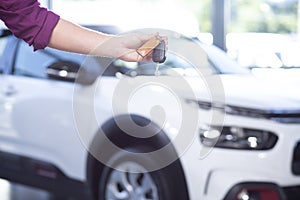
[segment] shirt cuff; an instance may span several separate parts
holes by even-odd
[[[60,18],[58,15],[50,11],[48,11],[47,16],[42,27],[39,32],[36,36],[33,43],[34,51],[35,51],[39,49],[43,49],[47,47],[49,43],[52,33],[53,30],[57,24]]]

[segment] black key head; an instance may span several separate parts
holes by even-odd
[[[153,49],[152,58],[153,62],[162,63],[166,60],[166,48],[165,41],[163,40],[161,40],[159,44]]]

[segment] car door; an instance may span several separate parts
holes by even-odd
[[[13,98],[11,98],[12,93],[14,92],[12,88],[7,80],[7,76],[4,74],[8,74],[11,70],[12,63],[13,61],[12,57],[14,53],[14,51],[16,47],[16,40],[12,40],[11,36],[4,37],[3,38],[1,34],[0,41],[0,58],[1,56],[0,63],[0,135],[13,135],[13,131],[11,128],[10,120],[11,106],[12,101],[13,103]],[[3,144],[0,139],[0,151],[2,148]]]
[[[73,119],[72,107],[73,85],[75,83],[50,79],[45,70],[52,64],[59,62],[65,59],[71,59],[73,63],[80,62],[83,58],[79,56],[49,49],[44,51],[33,52],[32,48],[22,41],[19,41],[18,49],[14,55],[13,67],[10,74],[2,74],[0,78],[0,145],[1,151],[36,159],[50,163],[62,170],[65,174],[78,179],[84,179],[85,150],[80,141],[77,134]]]

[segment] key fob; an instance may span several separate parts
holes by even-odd
[[[139,55],[143,57],[147,56],[158,44],[162,41],[160,40],[156,37],[153,37],[149,40],[136,50]]]
[[[152,58],[153,62],[162,63],[166,60],[166,48],[165,41],[163,40],[161,40],[159,44],[154,48],[152,54]]]

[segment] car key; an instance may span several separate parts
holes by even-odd
[[[143,57],[144,57],[150,53],[152,50],[152,58],[153,62],[156,62],[156,66],[155,75],[157,77],[159,73],[158,71],[159,69],[159,63],[163,63],[166,59],[165,52],[166,54],[166,47],[165,42],[164,40],[160,40],[156,37],[151,38],[151,39],[138,49],[137,48],[137,53]]]
[[[159,74],[159,63],[163,63],[166,59],[165,52],[166,52],[165,41],[163,40],[161,40],[159,44],[155,47],[152,53],[152,58],[153,62],[156,62],[156,66],[155,75],[157,78]]]
[[[163,40],[161,40],[159,44],[154,48],[152,54],[152,58],[153,62],[159,63],[163,63],[166,59],[165,52],[166,54],[166,48],[165,41]]]
[[[153,62],[163,63],[165,60],[166,59],[165,55],[166,51],[166,45],[164,40],[161,40],[156,37],[153,37],[139,48],[135,51],[141,56],[143,57],[147,56],[152,50],[152,58]]]

